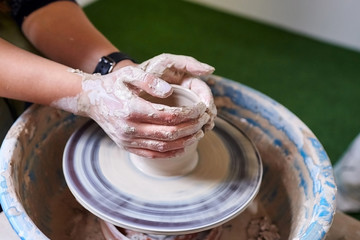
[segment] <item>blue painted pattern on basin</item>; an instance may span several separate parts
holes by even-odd
[[[211,87],[219,113],[229,119],[250,137],[258,149],[263,162],[264,172],[261,188],[252,205],[238,217],[242,222],[253,217],[267,215],[279,228],[279,232],[283,239],[296,239],[309,240],[324,239],[331,225],[335,211],[335,201],[336,187],[334,182],[331,164],[321,144],[311,131],[300,119],[279,103],[256,90],[222,77],[211,76],[205,79]],[[73,198],[67,187],[62,174],[62,152],[67,140],[74,130],[84,123],[85,119],[52,108],[34,105],[23,114],[12,127],[2,145],[0,155],[0,200],[5,213],[13,228],[22,239],[30,240],[49,239],[77,239],[69,237],[74,226],[86,211]],[[238,230],[237,239],[246,239],[246,224],[238,224],[234,221],[227,224]],[[226,238],[226,231],[223,239],[232,240],[230,235]]]

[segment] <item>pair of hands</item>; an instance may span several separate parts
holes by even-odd
[[[82,84],[82,90],[77,100],[77,114],[88,116],[97,122],[113,141],[119,146],[123,147],[128,151],[147,158],[172,157],[182,153],[185,147],[199,140],[204,135],[204,131],[212,129],[214,125],[214,119],[216,115],[216,109],[211,91],[204,81],[200,80],[199,76],[211,74],[215,68],[198,61],[191,57],[167,54],[162,54],[138,65],[127,66],[105,76],[93,75],[85,75]],[[171,95],[172,89],[170,84],[177,84],[189,89],[196,93],[201,101],[186,111],[179,107],[160,106],[145,100],[139,96],[140,91],[144,91],[151,95],[162,98]]]

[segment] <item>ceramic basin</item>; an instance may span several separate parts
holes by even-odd
[[[260,92],[231,80],[211,75],[206,80],[211,87],[220,113],[231,119],[255,143],[263,162],[263,180],[258,195],[249,207],[235,219],[224,224],[222,240],[247,239],[246,232],[247,225],[251,219],[266,216],[278,226],[281,239],[296,239],[309,240],[324,239],[331,225],[335,211],[335,197],[336,191],[331,164],[326,153],[321,144],[308,127],[297,117],[282,105]],[[87,120],[49,107],[33,105],[17,120],[8,133],[1,147],[0,162],[0,201],[7,218],[20,238],[28,240],[55,239],[103,239],[98,219],[86,211],[72,196],[65,182],[62,170],[62,154],[66,143],[71,134]]]

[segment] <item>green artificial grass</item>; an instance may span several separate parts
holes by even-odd
[[[336,162],[356,135],[360,132],[360,53],[327,44],[294,34],[257,22],[225,13],[184,1],[137,0],[135,1],[101,0],[86,7],[85,11],[95,25],[117,46],[140,62],[164,52],[192,56],[215,67],[215,74],[240,82],[260,91],[284,105],[300,118],[315,134],[323,145],[332,162]]]

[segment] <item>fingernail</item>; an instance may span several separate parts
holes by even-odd
[[[172,92],[172,88],[170,84],[162,80],[158,80],[155,86],[155,89],[156,93],[162,96],[168,95]]]

